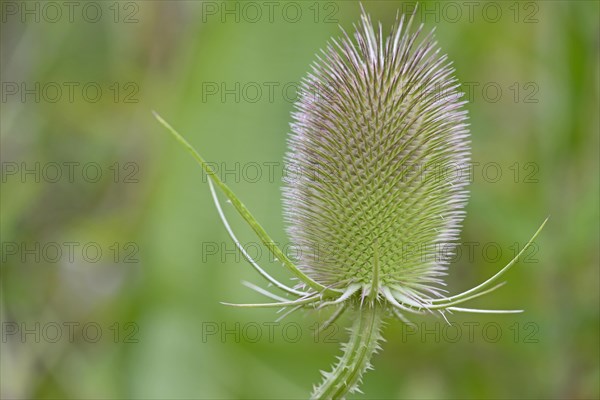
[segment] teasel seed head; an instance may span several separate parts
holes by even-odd
[[[381,329],[391,314],[410,324],[403,313],[445,312],[512,313],[522,310],[481,310],[456,306],[498,289],[503,283],[494,285],[531,245],[546,223],[547,218],[517,255],[501,270],[479,285],[450,297],[441,294],[450,251],[456,244],[467,200],[468,173],[440,174],[445,171],[463,171],[468,165],[470,151],[466,112],[450,62],[441,53],[431,33],[422,36],[423,24],[412,33],[413,17],[399,19],[385,39],[381,23],[376,31],[363,9],[360,26],[355,28],[354,39],[345,33],[341,39],[335,40],[322,52],[309,75],[303,82],[289,141],[290,150],[286,157],[286,170],[291,172],[284,185],[284,210],[290,238],[298,250],[296,264],[280,249],[240,200],[190,144],[160,116],[154,115],[192,155],[210,178],[208,182],[219,215],[231,239],[253,268],[269,283],[293,298],[289,300],[246,281],[246,286],[275,301],[270,303],[226,304],[239,307],[267,307],[289,309],[280,319],[301,308],[335,308],[320,330],[326,329],[349,309],[355,314],[349,340],[332,371],[323,373],[323,382],[314,388],[312,398],[337,399],[357,390],[364,372],[371,368],[370,360],[382,341]],[[294,287],[275,279],[248,254],[232,230],[214,186],[220,189],[266,247],[300,282]]]
[[[298,268],[324,286],[343,289],[359,284],[364,298],[374,286],[380,290],[399,288],[408,293],[436,294],[464,217],[468,180],[461,174],[442,177],[435,172],[463,168],[469,163],[470,148],[467,116],[451,63],[441,53],[432,34],[422,35],[422,25],[411,33],[412,18],[399,20],[385,39],[380,25],[376,32],[369,18],[363,11],[361,25],[355,29],[354,40],[348,34],[328,45],[312,68],[312,72],[302,83],[289,142],[290,150],[286,157],[287,171],[293,171],[284,183],[284,208],[291,242],[299,247]],[[374,276],[375,252],[378,257],[378,274]]]

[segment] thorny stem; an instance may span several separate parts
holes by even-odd
[[[370,360],[379,348],[378,344],[381,339],[381,329],[383,325],[383,317],[385,312],[384,305],[378,302],[366,302],[362,307],[358,308],[358,316],[350,330],[351,334],[348,342],[342,346],[344,352],[332,372],[322,372],[325,378],[321,385],[315,388],[311,399],[337,399],[344,398],[347,394],[356,390],[364,372],[371,367]]]

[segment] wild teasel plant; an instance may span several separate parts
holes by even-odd
[[[290,150],[286,157],[287,169],[301,172],[286,180],[283,193],[285,215],[291,240],[301,251],[294,262],[281,250],[238,198],[190,144],[157,113],[156,118],[189,151],[209,177],[209,187],[219,215],[227,232],[245,258],[266,281],[286,294],[287,298],[247,282],[246,286],[275,301],[256,304],[226,304],[239,307],[269,307],[287,309],[283,316],[300,309],[333,308],[331,316],[320,327],[325,330],[346,312],[355,314],[349,341],[342,346],[343,354],[330,372],[323,372],[323,382],[313,389],[312,399],[337,399],[357,390],[363,373],[371,367],[370,361],[382,340],[381,330],[387,319],[396,317],[409,324],[405,314],[439,313],[446,320],[445,312],[514,313],[522,310],[487,310],[458,307],[463,303],[493,291],[503,285],[496,283],[528,248],[545,225],[545,220],[527,244],[503,269],[481,284],[455,295],[445,296],[443,287],[449,258],[458,238],[467,200],[467,180],[459,175],[449,179],[431,179],[413,171],[415,166],[442,168],[468,165],[470,152],[467,116],[453,69],[434,41],[433,31],[421,38],[422,24],[412,33],[414,14],[407,20],[402,15],[385,39],[379,23],[377,31],[363,9],[360,26],[355,26],[354,41],[344,30],[342,39],[332,41],[313,66],[313,70],[303,82],[289,142]],[[225,194],[229,201],[273,255],[299,282],[293,286],[276,280],[245,251],[230,226],[215,190],[215,185]],[[407,243],[418,244],[419,251],[405,251]]]

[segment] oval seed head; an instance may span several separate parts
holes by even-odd
[[[432,32],[421,38],[422,24],[414,33],[410,33],[411,17],[407,24],[403,17],[384,40],[380,24],[376,33],[369,18],[363,12],[361,25],[355,28],[354,41],[344,31],[344,37],[329,44],[312,68],[312,72],[302,83],[289,142],[290,150],[286,157],[287,175],[284,188],[284,207],[290,239],[298,246],[298,268],[324,286],[340,289],[361,286],[363,295],[384,293],[390,288],[414,298],[428,297],[425,292],[435,295],[459,232],[468,195],[466,189],[468,181],[460,172],[468,162],[470,150],[464,105],[457,90],[458,84],[446,56],[441,54]]]

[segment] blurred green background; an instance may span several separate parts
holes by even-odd
[[[349,31],[361,13],[358,2],[213,2],[173,1],[104,2],[2,2],[1,38],[1,234],[2,398],[150,399],[185,398],[307,398],[322,369],[329,369],[345,336],[346,319],[324,337],[313,338],[314,327],[327,313],[295,313],[275,325],[276,311],[229,309],[219,301],[256,302],[264,299],[239,282],[264,283],[234,251],[211,202],[208,186],[199,168],[150,115],[155,109],[184,134],[207,159],[231,170],[224,178],[277,242],[287,243],[281,212],[281,175],[295,88],[330,37],[339,35],[339,24]],[[416,332],[395,321],[386,328],[383,351],[374,358],[375,370],[366,375],[360,398],[512,398],[599,398],[599,2],[546,2],[422,2],[419,17],[429,29],[436,26],[439,45],[454,63],[460,81],[473,91],[468,95],[475,170],[462,240],[475,243],[471,258],[465,250],[451,266],[447,284],[452,293],[473,286],[503,266],[549,214],[551,218],[532,253],[508,275],[509,285],[472,306],[526,309],[525,314],[502,316],[452,315],[453,328],[433,316],[415,318]],[[387,29],[397,11],[410,11],[414,3],[370,0],[363,5]],[[256,239],[229,210],[234,227],[256,255]],[[261,249],[259,262],[280,279],[287,276]]]

